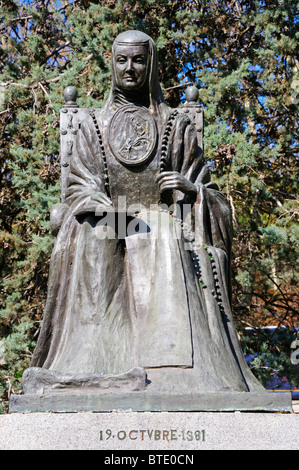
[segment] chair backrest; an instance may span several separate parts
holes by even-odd
[[[79,129],[80,123],[84,120],[90,117],[90,108],[79,108],[76,102],[77,98],[77,91],[75,87],[67,87],[64,92],[64,96],[66,101],[65,105],[60,109],[60,153],[61,175],[61,202],[65,202],[65,195],[67,184],[67,180],[69,172],[71,157],[74,151],[76,143],[76,135]],[[203,153],[203,135],[204,131],[203,118],[203,111],[202,107],[198,102],[198,90],[194,87],[189,87],[186,91],[186,101],[182,107],[177,108],[178,112],[186,113],[195,126],[196,127],[199,146]]]

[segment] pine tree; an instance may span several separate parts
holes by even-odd
[[[22,372],[29,364],[42,319],[46,295],[49,259],[54,241],[49,232],[49,209],[59,198],[59,110],[64,102],[63,91],[67,85],[76,85],[79,95],[78,104],[83,107],[101,107],[108,95],[110,86],[110,52],[113,41],[117,34],[127,29],[140,29],[154,38],[158,48],[160,78],[165,97],[170,106],[177,106],[184,101],[184,92],[188,84],[196,84],[205,113],[205,154],[214,178],[231,203],[235,232],[233,251],[233,308],[239,333],[242,337],[245,326],[286,325],[292,330],[298,325],[296,305],[298,298],[296,291],[298,242],[298,215],[296,165],[298,158],[298,60],[296,53],[298,42],[298,12],[295,0],[200,1],[196,0],[108,0],[94,3],[88,0],[59,1],[51,0],[1,0],[0,5],[0,25],[2,36],[0,52],[0,159],[1,163],[0,250],[1,271],[0,284],[0,388],[4,408],[9,393],[20,389]],[[266,337],[267,361],[281,354],[280,375],[290,369],[288,342],[284,347],[284,356],[273,339]],[[245,340],[244,351],[262,345],[249,345]],[[264,369],[255,364],[257,375]],[[292,368],[292,380],[299,380]]]

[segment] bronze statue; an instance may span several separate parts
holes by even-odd
[[[156,46],[152,39],[140,31],[129,31],[119,35],[113,44],[112,57],[112,88],[108,99],[102,109],[89,110],[76,133],[75,141],[69,141],[69,160],[62,203],[52,209],[52,228],[56,238],[50,266],[48,297],[42,326],[30,368],[24,374],[24,395],[71,396],[79,391],[82,401],[85,392],[102,398],[101,404],[80,405],[79,409],[99,411],[113,409],[160,410],[193,409],[226,409],[230,396],[240,397],[244,391],[267,395],[246,364],[240,347],[231,312],[230,262],[232,235],[232,224],[229,204],[211,180],[198,139],[198,132],[188,114],[168,107],[163,98],[158,77]],[[63,404],[36,407],[43,410],[77,409],[69,397]],[[234,409],[245,409],[238,397]],[[115,223],[106,223],[111,215],[115,216]],[[205,401],[210,396],[215,398],[212,404]],[[189,95],[194,100],[194,88]],[[72,114],[68,122],[72,128]],[[70,100],[75,110],[75,101]]]

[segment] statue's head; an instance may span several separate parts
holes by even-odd
[[[148,81],[149,75],[150,49],[150,37],[139,31],[128,31],[120,34],[116,39],[113,45],[113,62],[116,84],[118,87],[126,91],[131,91],[140,90]]]
[[[154,41],[146,34],[140,31],[133,30],[129,30],[118,35],[113,43],[112,52],[112,67],[113,95],[118,90],[128,95],[138,95],[143,94],[148,96],[150,102],[158,104],[163,100],[158,78],[157,51]]]

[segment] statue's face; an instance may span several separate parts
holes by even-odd
[[[148,50],[146,46],[140,45],[117,45],[115,52],[115,67],[118,86],[123,89],[129,91],[138,90],[143,86],[147,78],[148,62]]]

